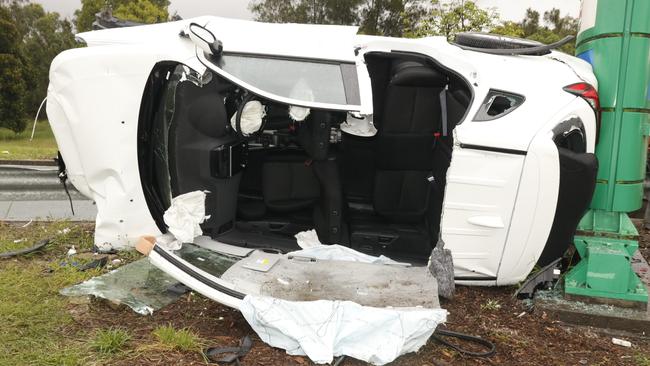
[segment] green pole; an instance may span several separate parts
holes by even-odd
[[[565,278],[565,294],[648,303],[647,290],[631,268],[631,258],[638,249],[638,233],[626,213],[638,210],[642,205],[645,165],[650,121],[650,0],[582,0],[581,27],[577,41],[577,55],[591,63],[598,80],[602,115],[600,138],[596,148],[599,165],[596,188],[589,212],[582,218],[574,244],[582,259]]]

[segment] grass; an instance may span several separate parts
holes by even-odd
[[[637,353],[634,357],[635,364],[639,366],[650,366],[650,355],[645,354],[641,353]]]
[[[487,300],[484,304],[481,305],[481,309],[483,310],[494,311],[499,310],[501,307],[501,303],[500,305],[499,301],[490,299],[491,300]]]
[[[10,130],[5,128],[0,128],[0,160],[8,160],[23,159],[30,160],[51,159],[55,157],[58,149],[55,139],[49,124],[47,121],[38,121],[35,135],[33,140],[29,141],[32,132],[33,120],[28,125],[25,131],[17,134]]]
[[[163,348],[184,351],[196,351],[202,349],[202,340],[193,332],[187,329],[176,329],[169,325],[165,326],[161,326],[156,328],[152,333]]]
[[[50,237],[53,241],[40,253],[35,253],[13,260],[0,260],[0,325],[0,364],[20,365],[25,364],[50,364],[73,365],[82,363],[82,352],[79,348],[79,341],[61,336],[65,329],[73,320],[65,309],[66,301],[58,295],[58,290],[64,287],[84,280],[98,274],[97,270],[84,272],[80,272],[73,268],[53,265],[53,261],[47,259],[63,256],[70,244],[82,249],[89,249],[92,245],[92,235],[82,227],[62,221],[49,224],[33,224],[24,228],[16,227],[6,223],[0,223],[0,251],[16,247],[15,239],[24,239],[25,246],[43,238]],[[63,228],[71,228],[64,234]]]
[[[60,221],[52,223],[33,223],[25,228],[7,223],[0,222],[0,251],[16,247],[15,239],[25,239],[20,244],[31,246],[34,242],[43,238],[51,238],[51,243],[41,251],[16,258],[0,259],[0,365],[84,365],[96,358],[94,349],[88,341],[92,336],[89,331],[77,330],[71,314],[67,311],[68,299],[58,294],[60,289],[100,274],[106,270],[96,269],[82,272],[70,265],[62,265],[68,248],[74,245],[78,252],[89,251],[93,244],[92,226]]]
[[[127,344],[131,339],[131,336],[129,332],[123,329],[117,328],[110,328],[112,329],[99,330],[96,334],[91,344],[93,349],[98,352],[104,354],[114,354],[124,349]]]

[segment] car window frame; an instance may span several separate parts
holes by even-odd
[[[237,85],[260,97],[284,104],[308,108],[356,112],[362,111],[361,96],[356,98],[360,100],[358,104],[343,104],[316,102],[312,102],[286,97],[263,90],[247,82],[240,79],[224,70],[212,61],[199,47],[195,47],[196,57],[203,65],[220,76]],[[228,52],[224,51],[224,54],[242,56],[248,56],[256,58],[271,58],[292,61],[301,61],[339,65],[343,64],[350,65],[350,68],[357,68],[354,63],[347,61],[310,58],[301,58],[279,55],[273,55],[239,52]],[[346,75],[341,67],[342,79],[346,101],[349,100],[350,86],[351,82],[344,79]],[[357,89],[360,85],[359,76],[357,73],[356,81]],[[360,90],[357,90],[355,94],[360,95]]]

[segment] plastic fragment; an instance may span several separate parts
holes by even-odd
[[[612,338],[612,342],[613,344],[625,347],[631,347],[632,345],[633,344],[629,341],[617,338]]]

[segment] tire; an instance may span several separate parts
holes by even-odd
[[[468,47],[474,49],[484,49],[488,50],[499,49],[523,49],[544,46],[544,44],[540,42],[524,39],[488,33],[476,32],[464,32],[456,35],[454,43],[462,47]],[[542,53],[531,53],[534,55],[541,55],[550,53],[550,51],[545,51]]]

